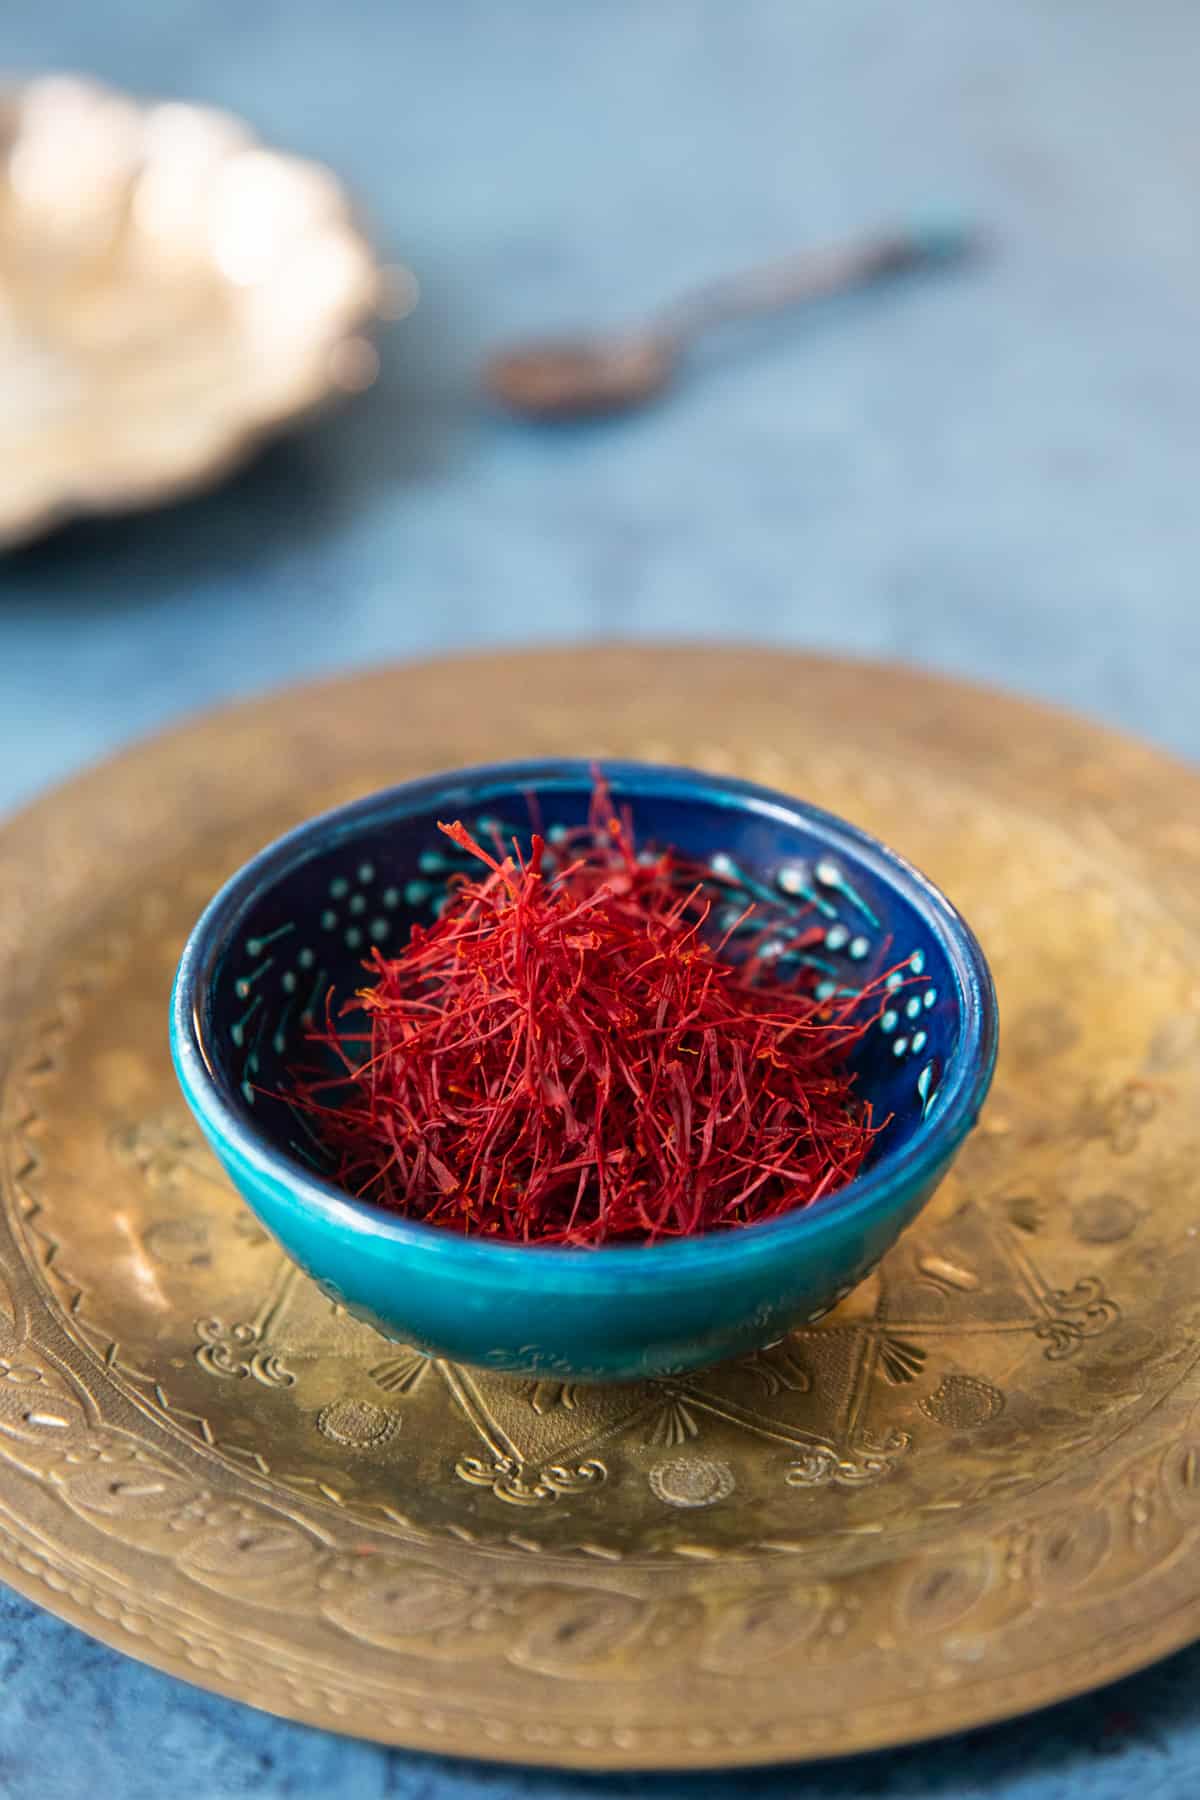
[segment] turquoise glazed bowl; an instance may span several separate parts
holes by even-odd
[[[718,869],[739,911],[745,896],[781,901],[824,933],[814,950],[808,928],[802,951],[831,990],[857,990],[874,975],[905,961],[906,979],[857,1050],[858,1087],[890,1122],[858,1179],[806,1210],[752,1227],[651,1246],[569,1249],[473,1241],[393,1215],[338,1189],[281,1093],[289,1063],[304,1051],[305,1017],[321,1010],[329,987],[348,997],[362,981],[360,962],[371,942],[400,948],[413,921],[429,918],[453,855],[435,826],[457,818],[483,833],[496,821],[527,839],[532,804],[547,833],[584,822],[594,781],[589,763],[556,761],[464,770],[409,783],[314,819],[255,856],[212,901],[187,941],[172,998],[171,1045],[182,1090],[215,1152],[260,1222],[331,1297],[384,1334],[434,1355],[502,1370],[601,1382],[669,1375],[755,1350],[824,1313],[868,1274],[933,1193],[974,1122],[992,1079],[997,1030],[994,990],[984,956],[966,924],[927,879],[870,836],[813,806],[732,779],[625,762],[604,765],[615,799],[631,809],[639,842],[671,846]]]

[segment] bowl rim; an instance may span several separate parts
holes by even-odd
[[[477,1275],[530,1269],[532,1257],[543,1271],[673,1275],[710,1272],[733,1259],[803,1250],[844,1225],[888,1211],[912,1186],[938,1173],[973,1126],[992,1081],[998,1045],[998,1010],[991,970],[971,927],[937,886],[898,853],[860,827],[816,805],[745,780],[688,768],[623,759],[543,757],[443,771],[382,789],[313,816],[265,846],[239,868],[209,901],[189,935],[177,968],[170,1004],[170,1047],[183,1095],[212,1143],[303,1212],[358,1238],[439,1257]],[[592,783],[598,769],[619,793],[694,798],[821,832],[831,845],[904,894],[940,939],[958,989],[963,1037],[955,1067],[943,1081],[928,1114],[905,1144],[883,1152],[867,1172],[804,1209],[733,1230],[658,1243],[565,1247],[470,1238],[400,1216],[350,1194],[290,1159],[232,1105],[223,1092],[203,1025],[205,992],[223,951],[252,905],[279,880],[340,841],[432,807],[479,806],[497,792],[523,786],[543,792]]]

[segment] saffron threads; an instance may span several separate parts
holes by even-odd
[[[789,915],[791,962],[780,955],[778,918],[759,925],[753,908],[730,918],[728,883],[671,852],[637,853],[629,821],[615,819],[601,785],[588,827],[556,835],[551,855],[536,833],[527,852],[482,846],[459,822],[439,828],[479,865],[478,878],[452,876],[436,923],[414,927],[405,951],[391,959],[375,949],[364,966],[371,978],[337,1018],[331,1005],[314,1039],[336,1058],[336,1073],[298,1077],[288,1099],[303,1110],[342,1187],[415,1220],[492,1240],[573,1246],[660,1241],[751,1224],[804,1207],[855,1178],[876,1136],[869,1105],[856,1095],[847,1056],[876,1017],[870,999],[885,992],[883,975],[863,993],[816,998],[814,974],[794,955],[822,937]]]

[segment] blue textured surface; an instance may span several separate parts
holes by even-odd
[[[379,391],[217,496],[155,519],[81,530],[0,566],[0,806],[15,802],[119,741],[193,708],[303,672],[461,644],[589,634],[733,633],[909,657],[1079,705],[1191,755],[1200,754],[1197,296],[1200,45],[1194,0],[1012,0],[989,9],[952,0],[621,0],[569,8],[557,0],[352,0],[41,0],[4,8],[0,57],[10,68],[77,65],[137,87],[216,99],[248,114],[270,136],[328,157],[358,186],[381,243],[421,271],[427,304],[396,337]],[[457,1768],[319,1736],[189,1690],[101,1649],[20,1601],[0,1596],[0,1790],[12,1799],[247,1795],[552,1800],[643,1792],[695,1800],[731,1793],[822,1800],[1166,1800],[1200,1791],[1200,1652],[1052,1714],[910,1753],[746,1779],[591,1782]],[[825,234],[932,208],[981,218],[997,237],[989,264],[714,344],[694,382],[644,420],[545,437],[483,418],[467,382],[481,347],[514,331],[620,317],[687,282]]]
[[[344,999],[361,978],[365,921],[374,909],[378,934],[405,933],[403,912],[387,917],[430,851],[443,867],[436,821],[465,817],[485,840],[491,821],[539,817],[548,829],[547,874],[552,875],[555,830],[587,826],[595,779],[587,762],[560,760],[485,768],[408,783],[307,822],[241,868],[207,909],[182,953],[171,1006],[171,1049],[186,1099],[236,1187],[281,1246],[353,1315],[430,1355],[517,1372],[590,1380],[639,1380],[723,1362],[778,1341],[787,1329],[816,1320],[869,1274],[934,1192],[978,1115],[995,1066],[996,1010],[990,975],[977,942],[936,889],[870,835],[817,809],[736,779],[616,760],[605,765],[615,808],[628,809],[637,843],[672,847],[696,865],[726,865],[735,923],[754,885],[766,930],[802,932],[816,911],[830,921],[820,962],[850,1001],[884,976],[900,988],[899,959],[924,986],[906,999],[920,1023],[910,1040],[895,1007],[875,1023],[876,998],[856,1003],[865,1033],[853,1056],[858,1092],[887,1124],[870,1167],[849,1187],[799,1212],[749,1229],[649,1247],[541,1248],[464,1239],[354,1201],[322,1175],[282,1094],[296,1047],[300,979],[319,1018],[331,989]],[[810,898],[788,902],[783,880],[799,879]]]

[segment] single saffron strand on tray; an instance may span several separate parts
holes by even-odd
[[[375,950],[364,966],[371,979],[337,1017],[331,1001],[315,1040],[337,1059],[334,1073],[297,1076],[288,1098],[304,1110],[343,1188],[411,1218],[466,1234],[516,1242],[582,1246],[679,1238],[746,1225],[803,1207],[856,1177],[879,1129],[855,1090],[849,1054],[883,1007],[884,975],[862,992],[818,999],[811,971],[781,977],[768,923],[757,933],[752,908],[729,920],[727,898],[710,869],[668,851],[637,854],[629,819],[616,819],[601,784],[589,825],[559,836],[551,860],[538,833],[527,850],[484,847],[458,822],[439,828],[479,865],[479,877],[452,876],[441,915],[430,926],[413,925],[409,945],[395,958]],[[819,941],[821,925],[791,940],[796,950]],[[728,947],[738,934],[748,947],[735,958]]]

